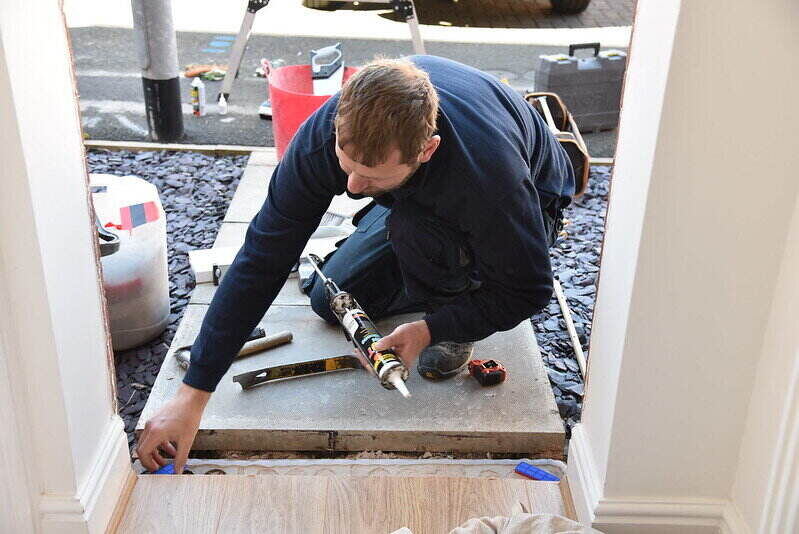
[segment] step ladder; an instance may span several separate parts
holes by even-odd
[[[226,101],[229,102],[233,83],[238,74],[242,59],[250,36],[255,15],[258,11],[268,5],[269,0],[249,0],[239,32],[234,43],[228,63],[228,68],[219,94],[217,99],[224,95]],[[414,53],[419,54],[426,54],[419,28],[418,20],[413,0],[368,0],[372,3],[382,3],[389,4],[395,13],[404,18],[410,30]],[[355,3],[360,0],[341,0],[345,2]]]

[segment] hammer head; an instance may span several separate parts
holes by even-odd
[[[179,347],[175,352],[174,356],[178,363],[183,369],[187,369],[189,365],[191,353],[191,346]]]

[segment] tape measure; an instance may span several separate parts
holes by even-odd
[[[505,369],[501,364],[494,360],[471,360],[468,364],[469,373],[473,377],[483,386],[489,386],[499,384],[505,380],[507,373]]]

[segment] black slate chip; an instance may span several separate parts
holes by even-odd
[[[576,200],[565,210],[564,215],[569,222],[564,228],[567,235],[560,238],[551,251],[552,268],[562,286],[568,302],[578,337],[587,359],[600,258],[601,246],[604,235],[604,223],[610,180],[611,167],[593,167],[587,191],[583,196]],[[578,400],[584,393],[584,386],[558,302],[554,296],[546,307],[532,318],[538,343],[541,349],[561,416],[566,426],[568,438],[572,426],[579,422],[582,405]]]

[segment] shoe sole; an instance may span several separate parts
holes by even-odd
[[[444,373],[441,372],[435,369],[423,368],[417,366],[417,370],[420,375],[424,378],[433,381],[441,381],[446,380],[455,376],[461,372],[466,366],[466,363],[464,365],[454,370]]]

